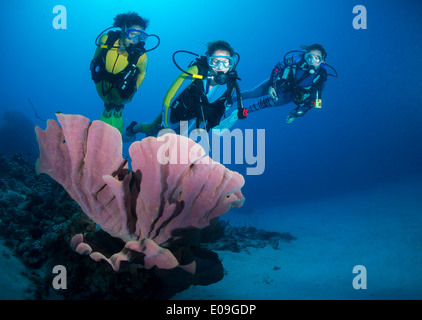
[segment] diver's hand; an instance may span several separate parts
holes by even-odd
[[[277,102],[278,98],[275,88],[272,86],[270,86],[268,92],[268,93],[275,102],[276,100]]]
[[[136,121],[132,121],[130,125],[126,128],[125,135],[128,136],[134,137],[138,131],[136,129],[140,127]]]
[[[136,139],[136,132],[137,134],[136,128],[138,125],[136,121],[132,121],[130,125],[126,128],[125,132],[122,135],[122,141],[125,142],[134,142]]]

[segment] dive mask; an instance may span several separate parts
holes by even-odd
[[[233,67],[234,65],[234,60],[232,57],[228,56],[214,55],[215,56],[211,56],[207,57],[208,65],[212,68],[216,68],[214,69],[220,70],[224,68],[228,68],[229,69]]]
[[[126,29],[126,35],[129,40],[133,40],[135,43],[144,42],[146,41],[149,36],[145,31],[139,29],[129,28],[131,29]]]
[[[317,54],[311,52],[307,52],[304,57],[307,63],[311,66],[315,66],[315,67],[319,66],[322,62],[323,61],[323,57]]]

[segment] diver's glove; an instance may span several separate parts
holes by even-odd
[[[125,100],[129,99],[132,95],[133,96],[136,91],[136,86],[132,84],[126,84],[121,82],[117,82],[116,86],[118,90],[119,94],[120,97]]]
[[[137,124],[137,122],[136,121],[132,121],[128,127],[126,129],[125,134],[129,136],[134,136],[136,135],[136,131],[135,133],[134,128]]]
[[[130,125],[126,128],[125,132],[122,135],[122,141],[125,142],[134,142],[136,139],[136,133],[134,130],[135,125],[137,125],[137,123],[136,121],[132,121]]]
[[[138,77],[139,71],[139,69],[135,66],[130,68],[129,69],[126,73],[121,75],[115,80],[114,85],[117,89],[121,98],[125,100],[131,98],[129,97],[133,96],[137,89],[136,82]]]
[[[248,110],[245,108],[238,108],[238,111],[237,115],[239,120],[246,119],[248,115],[247,112]]]

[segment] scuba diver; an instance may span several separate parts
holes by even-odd
[[[296,118],[304,116],[311,108],[322,108],[321,94],[328,76],[337,77],[337,73],[334,68],[326,64],[325,61],[327,54],[324,48],[318,44],[314,44],[309,46],[301,46],[306,51],[289,51],[284,57],[284,61],[277,63],[273,69],[270,78],[251,90],[242,92],[243,99],[247,99],[263,97],[247,107],[247,113],[258,111],[265,108],[285,105],[291,102],[296,103],[296,108],[291,111],[286,120],[286,123],[292,123]],[[328,74],[326,68],[327,67],[331,68],[336,74]]]
[[[173,60],[175,64],[182,72],[176,79],[164,97],[162,111],[151,124],[132,122],[125,133],[127,141],[134,140],[136,133],[142,132],[148,135],[157,135],[160,129],[169,128],[180,134],[185,134],[181,130],[180,121],[188,121],[188,130],[199,128],[208,131],[217,126],[224,115],[226,110],[232,106],[232,95],[237,96],[238,114],[240,118],[244,118],[241,97],[241,93],[237,81],[240,80],[235,69],[239,61],[240,57],[226,41],[221,40],[208,43],[205,56],[199,56],[191,52],[182,50],[173,53]],[[189,66],[188,70],[182,70],[175,61],[175,55],[181,52],[188,53],[199,57]]]
[[[90,66],[91,74],[93,80],[100,98],[104,101],[104,110],[100,119],[116,128],[122,133],[124,129],[122,114],[124,105],[131,101],[134,95],[144,80],[148,61],[147,52],[154,49],[159,45],[149,50],[145,50],[144,45],[149,36],[156,36],[159,44],[159,38],[155,35],[149,35],[145,32],[148,22],[136,13],[129,12],[125,14],[118,14],[114,19],[113,26],[103,31],[97,38],[95,42],[97,48]],[[113,30],[105,34],[106,31],[118,28],[118,30]]]

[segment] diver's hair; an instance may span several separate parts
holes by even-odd
[[[149,23],[149,20],[143,18],[138,15],[137,13],[133,12],[127,12],[129,13],[118,14],[114,19],[113,27],[117,27],[123,29],[126,27],[129,27],[135,25],[139,25],[141,28],[146,29]]]
[[[317,50],[321,52],[324,60],[326,59],[327,53],[325,49],[324,49],[322,45],[318,44],[311,44],[313,45],[305,46],[307,45],[302,45],[301,48],[307,52],[309,52],[313,50]]]
[[[207,45],[207,49],[206,54],[207,56],[211,56],[215,51],[220,50],[228,51],[231,57],[232,56],[233,56],[235,52],[228,42],[221,40],[216,40],[218,41],[209,42]]]

